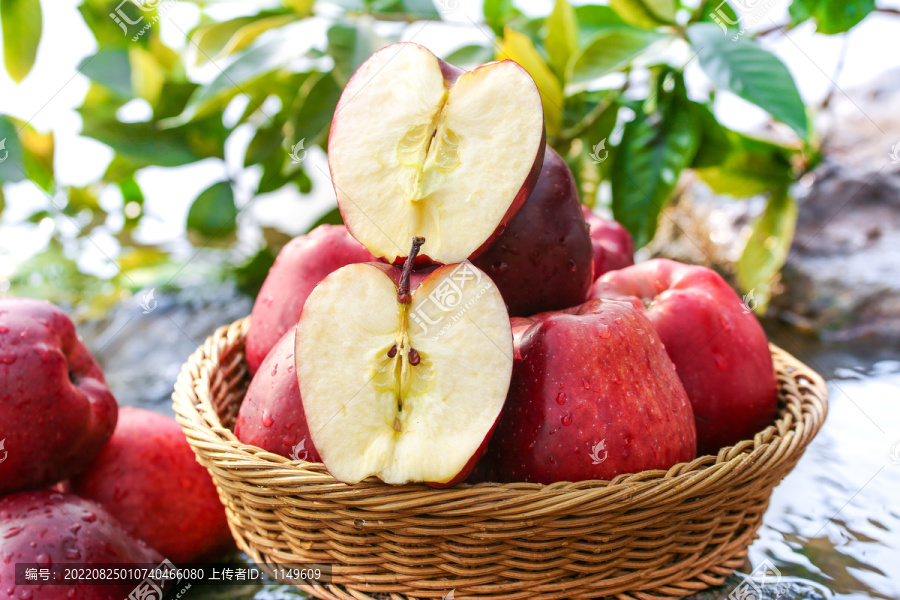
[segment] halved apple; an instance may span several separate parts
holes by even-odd
[[[410,273],[418,250],[415,245],[403,269],[381,263],[351,264],[330,274],[313,290],[306,302],[296,330],[295,359],[303,406],[314,445],[333,477],[352,484],[373,475],[390,484],[423,482],[440,487],[462,482],[484,452],[505,400],[512,372],[512,335],[507,311],[499,291],[488,276],[468,262],[432,269],[427,273]]]
[[[418,262],[448,264],[476,257],[502,232],[534,188],[543,162],[545,132],[541,99],[537,86],[526,70],[511,60],[492,62],[466,72],[444,62],[418,43],[397,43],[380,50],[363,63],[346,86],[337,105],[331,127],[328,148],[330,170],[341,214],[352,235],[377,257],[401,265],[407,254],[407,241],[416,234],[427,239]]]

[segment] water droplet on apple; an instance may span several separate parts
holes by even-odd
[[[601,324],[599,332],[599,336],[604,339],[608,339],[610,336],[610,330],[609,326],[605,324]]]
[[[74,548],[69,548],[65,550],[65,555],[67,559],[72,560],[76,560],[81,558],[81,554],[79,550]]]
[[[17,597],[21,600],[31,600],[33,597],[33,592],[29,589],[23,586],[18,592]]]
[[[268,413],[264,413],[262,423],[264,427],[271,427],[274,423],[274,419]]]
[[[0,355],[0,364],[11,365],[15,363],[17,359],[17,355],[13,354],[8,354],[4,355]]]
[[[572,422],[572,415],[567,413],[561,417],[561,423],[565,426],[570,426]]]
[[[727,362],[725,358],[721,355],[716,353],[714,356],[715,364],[719,370],[725,370],[727,367]]]
[[[8,328],[4,326],[0,326],[0,334],[5,334],[9,332],[9,330]]]
[[[582,378],[582,382],[584,389],[590,389],[591,385],[589,379],[587,378]]]
[[[491,270],[494,275],[502,275],[509,270],[509,266],[504,262],[498,262],[491,265]]]
[[[68,528],[69,531],[74,534],[77,534],[82,527],[82,525],[78,523],[72,523]]]
[[[279,364],[275,363],[272,368],[271,374],[272,376],[276,376],[277,375],[278,365]]]
[[[76,597],[76,593],[77,593],[75,588],[70,588],[67,594],[68,599],[73,599]]]
[[[7,530],[3,537],[4,539],[8,539],[16,536],[24,531],[24,527],[19,526],[15,526]]]
[[[52,565],[52,560],[48,553],[39,553],[35,558],[36,563],[42,566],[48,567]]]
[[[86,522],[91,523],[96,522],[97,518],[96,514],[93,513],[88,511],[89,512],[85,512],[80,519]]]
[[[577,265],[574,260],[570,259],[568,262],[568,267],[570,272],[575,273],[577,270]]]
[[[557,395],[556,400],[557,404],[561,405],[565,404],[566,400],[566,394],[563,392],[561,392]]]

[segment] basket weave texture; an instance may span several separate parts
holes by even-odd
[[[259,564],[327,563],[334,565],[333,585],[297,586],[317,598],[344,600],[426,598],[468,598],[519,599],[632,598],[645,600],[682,597],[722,583],[725,577],[743,564],[775,486],[790,472],[823,423],[827,410],[826,386],[819,375],[776,346],[770,346],[780,387],[778,420],[750,440],[669,469],[617,476],[614,480],[551,484],[483,484],[438,490],[419,485],[389,486],[373,479],[349,486],[332,479],[322,464],[294,461],[239,442],[231,430],[250,379],[244,357],[244,342],[250,319],[243,319],[217,330],[184,364],[173,395],[176,414],[199,461],[212,473],[238,546]]]

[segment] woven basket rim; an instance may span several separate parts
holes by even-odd
[[[246,334],[250,320],[249,316],[217,329],[191,356],[185,364],[172,396],[177,420],[186,430],[189,426],[196,435],[199,425],[208,451],[225,450],[241,457],[244,466],[263,467],[266,478],[285,478],[302,477],[304,483],[329,484],[351,488],[376,487],[393,495],[426,490],[435,495],[434,501],[450,500],[488,490],[495,497],[498,487],[509,491],[510,497],[536,493],[552,495],[558,503],[559,496],[571,493],[582,494],[589,490],[604,490],[604,494],[620,490],[632,493],[675,481],[689,483],[692,478],[716,476],[718,471],[730,471],[756,462],[756,455],[767,452],[781,440],[788,440],[788,453],[802,452],[821,427],[827,414],[827,389],[823,377],[774,344],[769,344],[777,375],[793,375],[799,367],[804,369],[799,379],[805,379],[804,396],[809,401],[806,410],[798,411],[792,406],[785,406],[779,392],[779,408],[776,420],[749,440],[721,448],[716,455],[702,455],[689,462],[676,464],[667,470],[652,470],[619,475],[610,480],[588,480],[547,484],[519,482],[515,483],[462,483],[450,488],[437,489],[418,483],[391,486],[371,477],[356,484],[342,483],[332,478],[323,464],[293,460],[241,442],[230,429],[221,423],[218,413],[211,403],[208,392],[210,386],[202,383],[212,381],[216,373],[235,367],[217,360],[216,340],[229,336],[240,342]],[[192,366],[199,366],[200,378],[192,380],[200,403],[191,402],[185,389],[192,377],[187,373]],[[811,435],[800,436],[801,428],[809,428]]]

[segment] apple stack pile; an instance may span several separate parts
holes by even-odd
[[[46,301],[0,297],[0,597],[97,600],[125,598],[135,585],[45,585],[39,580],[30,585],[15,585],[16,563],[37,564],[42,567],[64,564],[94,565],[119,563],[158,565],[164,557],[178,565],[213,558],[234,547],[223,508],[208,472],[197,463],[180,427],[173,419],[146,410],[119,408],[96,361],[78,337],[74,325],[64,312]]]
[[[322,226],[288,244],[276,260],[254,306],[245,351],[253,377],[234,428],[241,441],[293,459],[322,462],[336,479],[353,484],[373,475],[392,485],[420,481],[439,488],[464,481],[531,482],[579,481],[671,466],[751,437],[774,420],[778,390],[766,338],[759,323],[724,280],[711,270],[659,259],[633,266],[633,240],[619,224],[597,218],[580,203],[571,173],[558,154],[546,146],[541,97],[533,80],[521,66],[506,59],[465,72],[443,62],[422,46],[405,42],[382,49],[367,60],[348,83],[337,105],[329,138],[329,164],[344,226]]]

